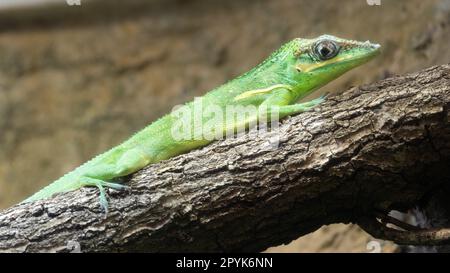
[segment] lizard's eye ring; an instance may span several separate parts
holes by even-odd
[[[313,46],[313,51],[316,56],[321,60],[323,61],[328,60],[334,57],[339,53],[340,47],[334,41],[328,40],[322,40],[318,42]]]

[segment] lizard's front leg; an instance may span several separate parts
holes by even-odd
[[[322,96],[318,98],[313,100],[302,103],[295,104],[289,105],[279,106],[275,108],[278,112],[279,116],[280,119],[287,116],[292,115],[311,110],[313,108],[324,101],[326,97],[327,96]]]
[[[293,104],[289,104],[293,99],[293,95],[291,91],[286,89],[282,89],[275,92],[260,105],[260,110],[267,114],[269,117],[274,118],[274,113],[279,120],[287,116],[296,114],[310,110],[314,107],[323,102],[327,95],[322,96],[316,99],[302,103]]]

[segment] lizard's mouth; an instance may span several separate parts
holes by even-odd
[[[342,65],[351,63],[355,66],[360,65],[370,60],[379,54],[381,46],[378,44],[372,44],[368,42],[365,42],[365,50],[356,54],[348,54],[341,56],[336,57],[332,59],[320,62],[308,63],[301,63],[296,65],[295,68],[300,72],[311,72],[324,67],[328,67],[334,65]]]

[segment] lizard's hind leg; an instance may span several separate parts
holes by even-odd
[[[83,186],[94,186],[98,188],[100,192],[100,205],[106,212],[108,208],[108,202],[106,197],[105,188],[110,188],[118,190],[129,188],[121,184],[110,182],[109,181],[134,173],[150,163],[150,156],[146,154],[140,148],[133,148],[123,153],[116,161],[105,163],[100,163],[90,167],[90,169],[84,173],[80,179],[80,184]]]
[[[100,193],[99,195],[99,199],[100,205],[105,212],[106,214],[108,211],[108,203],[106,195],[106,191],[105,188],[111,188],[117,190],[122,190],[127,189],[130,187],[118,183],[114,183],[101,180],[85,176],[84,176],[80,178],[79,183],[83,186],[91,186],[96,187],[98,188]]]

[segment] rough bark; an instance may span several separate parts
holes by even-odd
[[[342,94],[331,98],[313,110],[284,120],[279,128],[264,133],[253,131],[235,138],[216,142],[206,147],[148,167],[132,176],[129,181],[130,191],[124,192],[110,191],[110,212],[105,216],[99,208],[97,189],[90,188],[58,195],[51,199],[28,204],[19,204],[0,213],[0,250],[21,252],[52,251],[70,251],[79,244],[81,251],[100,252],[148,251],[153,252],[188,251],[260,251],[270,246],[286,243],[325,224],[340,222],[355,222],[377,210],[405,209],[417,204],[448,184],[450,176],[449,160],[450,156],[450,64],[427,69],[417,73],[388,79],[372,84],[350,89]]]

